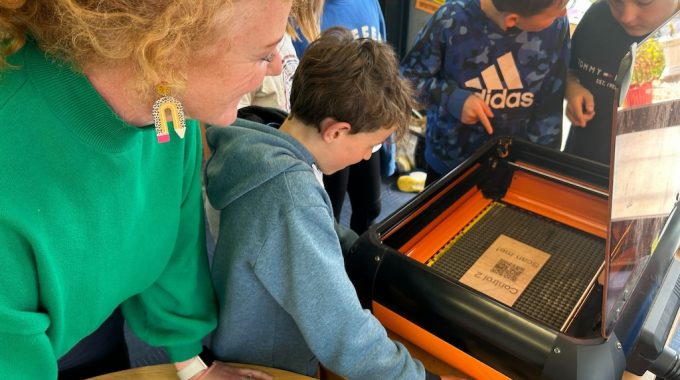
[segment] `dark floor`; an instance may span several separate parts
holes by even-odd
[[[392,177],[388,178],[383,178],[383,187],[381,199],[382,203],[381,212],[376,220],[376,222],[382,221],[384,219],[404,204],[415,196],[415,194],[402,192],[396,187],[396,177]],[[349,222],[351,214],[351,206],[348,200],[348,197],[346,197],[340,217],[340,223],[345,226],[349,226]]]

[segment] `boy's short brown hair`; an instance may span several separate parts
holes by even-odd
[[[407,129],[412,108],[415,106],[412,86],[400,74],[397,56],[390,45],[365,38],[355,39],[350,31],[344,28],[334,27],[323,32],[320,38],[310,44],[304,54],[294,76],[290,97],[291,105],[290,117],[294,117],[305,123],[319,127],[324,118],[331,117],[338,121],[350,123],[351,133],[372,132],[384,128],[396,127],[397,136],[403,135]]]
[[[499,12],[515,13],[523,17],[529,17],[537,15],[543,12],[554,5],[564,3],[566,4],[565,0],[491,0],[494,6]]]

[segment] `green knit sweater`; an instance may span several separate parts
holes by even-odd
[[[30,43],[10,58],[20,68],[0,71],[0,378],[41,379],[56,378],[56,361],[80,340],[92,332],[121,304],[126,321],[137,335],[151,345],[166,347],[172,361],[184,360],[199,352],[202,338],[214,328],[217,311],[209,276],[205,245],[200,183],[201,140],[197,122],[188,122],[186,136],[183,140],[171,131],[171,141],[164,144],[157,144],[154,129],[133,127],[120,120],[93,88],[85,77],[50,59]]]

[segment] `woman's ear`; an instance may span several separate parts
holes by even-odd
[[[330,117],[326,117],[328,118],[323,119],[320,125],[322,139],[326,142],[329,143],[351,132],[351,125],[346,122],[342,122],[338,121]]]

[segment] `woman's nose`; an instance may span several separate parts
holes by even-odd
[[[273,58],[271,62],[268,63],[266,75],[269,76],[276,76],[280,74],[282,70],[282,59],[281,54],[277,51]]]

